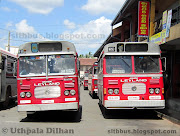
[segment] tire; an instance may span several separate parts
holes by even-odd
[[[27,118],[29,119],[33,119],[34,118],[33,114],[27,114]]]
[[[99,98],[99,103],[98,103],[101,110],[102,114],[105,119],[109,119],[110,118],[109,115],[109,110],[104,107],[101,100]]]
[[[75,122],[80,122],[82,117],[82,106],[79,106],[78,112],[77,110],[75,113]]]
[[[95,92],[93,90],[92,97],[93,99],[97,98],[97,96]]]
[[[11,96],[10,90],[7,90],[6,93],[6,97],[4,102],[2,103],[3,107],[4,108],[8,108],[10,101],[10,94]]]
[[[103,106],[102,105],[102,110],[103,116],[105,119],[109,119],[110,118],[109,113],[109,109],[107,109]]]
[[[88,87],[84,87],[84,90],[88,90]]]
[[[35,113],[31,113],[27,112],[27,118],[30,119],[36,119],[37,117],[36,113],[34,112]]]
[[[90,90],[89,92],[90,97],[91,95]]]
[[[99,98],[99,103],[98,103],[100,107],[101,109],[102,107],[102,103],[100,99]]]

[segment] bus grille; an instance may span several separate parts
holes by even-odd
[[[60,97],[61,93],[61,90],[59,86],[44,86],[42,87],[36,87],[34,91],[35,98],[55,98]]]
[[[146,85],[143,83],[124,83],[122,86],[122,93],[125,94],[145,94],[146,92]]]

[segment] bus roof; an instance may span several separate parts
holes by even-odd
[[[146,42],[113,42],[115,43],[110,43],[105,45],[103,49],[102,49],[100,54],[97,55],[101,56],[103,52],[105,56],[106,55],[160,55],[160,49],[159,45],[155,44],[156,43]],[[131,47],[138,45],[140,45],[139,47],[142,48],[140,47],[142,44],[142,46],[146,45],[147,46],[147,50],[141,51],[143,50],[138,51],[140,50],[135,51],[135,50],[128,51],[124,51],[126,50],[126,46],[129,46],[127,45],[131,45]],[[118,49],[120,45],[121,47],[122,45],[121,49]],[[108,49],[113,48],[113,51]],[[143,46],[142,50],[144,48]],[[135,47],[134,49],[136,49]]]
[[[17,56],[13,54],[8,51],[4,50],[5,49],[0,48],[0,52],[5,55],[7,55],[14,58],[17,58]]]
[[[20,46],[19,49],[18,55],[20,56],[35,55],[52,54],[50,53],[55,54],[72,54],[76,55],[77,54],[74,44],[70,42],[66,41],[41,41],[39,42],[32,42],[26,43]],[[35,51],[33,51],[32,47],[33,49],[35,46]],[[55,49],[58,47],[58,50]],[[50,50],[53,49],[53,51]],[[40,50],[41,47],[41,52]]]

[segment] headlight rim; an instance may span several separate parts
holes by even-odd
[[[114,89],[114,94],[117,94],[115,95],[119,94],[119,93],[119,89],[117,88],[115,89]],[[118,93],[115,93],[117,90],[118,92]]]
[[[153,94],[155,91],[155,89],[153,88],[149,88],[149,92],[150,94]],[[151,93],[151,90],[153,90],[153,92]]]
[[[64,93],[65,96],[68,96],[69,96],[70,92],[69,90],[65,90]],[[65,92],[68,92],[68,94],[66,95]]]
[[[155,87],[155,93],[157,94],[161,93],[160,92],[160,88],[156,88]],[[156,91],[158,89],[158,93]]]
[[[112,95],[114,91],[112,88],[109,88],[108,90],[108,94]],[[110,93],[110,90],[112,90],[112,93]]]
[[[69,91],[71,92],[69,93],[73,96],[76,95],[76,91],[73,89]],[[74,94],[72,94],[72,91],[74,91]]]
[[[25,92],[21,92],[20,95],[21,98],[25,98],[26,97],[26,93]],[[24,94],[24,97],[22,97],[22,94]]]
[[[31,92],[26,92],[26,97],[29,98],[32,96]],[[30,96],[27,96],[27,94],[30,94]]]

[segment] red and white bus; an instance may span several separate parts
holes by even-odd
[[[1,48],[0,49],[0,91],[0,105],[1,103],[3,107],[6,108],[9,106],[10,100],[16,100],[17,96],[17,81],[16,77],[17,65],[17,56],[16,56],[5,50]]]
[[[98,50],[99,54],[98,65],[99,69],[98,76],[98,92],[100,103],[103,107],[103,111],[106,113],[109,109],[135,109],[133,108],[142,109],[161,109],[165,108],[164,92],[163,81],[163,73],[161,60],[160,47],[156,44],[152,43],[126,42],[111,43],[106,45]]]
[[[88,86],[89,94],[93,97],[91,98],[96,98],[97,97],[98,89],[97,82],[97,78],[98,66],[96,61],[90,69],[89,68],[88,82]]]
[[[18,93],[18,111],[24,111],[31,117],[30,113],[38,111],[59,110],[74,110],[79,116],[80,112],[79,99],[80,95],[79,90],[79,69],[80,65],[75,47],[72,43],[64,41],[45,41],[43,42],[36,42],[28,43],[24,44],[19,47],[18,62],[17,78],[18,82],[17,81]]]
[[[88,77],[89,71],[85,71],[84,76],[84,90],[88,90]]]

